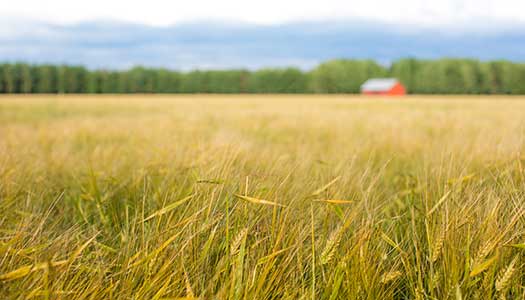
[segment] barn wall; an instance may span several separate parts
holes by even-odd
[[[406,90],[405,90],[404,86],[398,83],[387,93],[390,95],[404,95],[406,94]]]

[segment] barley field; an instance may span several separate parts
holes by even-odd
[[[282,96],[278,95],[170,96],[139,95],[138,96],[0,96],[0,299],[517,299],[525,296],[525,148],[525,97],[443,97],[367,98],[359,96]]]

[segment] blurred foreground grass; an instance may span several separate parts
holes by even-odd
[[[516,299],[525,296],[523,268],[525,264],[525,153],[525,98],[495,97],[443,97],[373,98],[334,96],[13,96],[0,98],[0,299],[442,299]]]

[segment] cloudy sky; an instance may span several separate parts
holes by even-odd
[[[168,0],[81,0],[0,0],[0,61],[83,65],[92,68],[128,68],[138,65],[186,70],[193,69],[256,68],[292,66],[307,69],[329,59],[372,59],[386,65],[399,58],[409,57],[432,59],[447,57],[465,57],[483,60],[504,59],[525,63],[525,0],[324,0],[320,1],[300,0]]]
[[[86,1],[64,0],[0,0],[0,16],[5,17],[31,19],[63,24],[95,20],[117,20],[152,25],[171,25],[183,22],[190,22],[207,20],[256,23],[257,24],[275,24],[308,20],[317,20],[355,18],[363,18],[385,22],[438,25],[451,25],[457,22],[475,22],[482,23],[486,21],[508,23],[525,22],[525,1],[521,0],[353,0],[325,0],[321,1],[287,0],[193,0],[189,1],[177,0],[150,0],[146,1],[128,0],[94,0]]]

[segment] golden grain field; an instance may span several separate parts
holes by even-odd
[[[358,96],[205,95],[70,96],[0,96],[0,299],[506,299],[525,297],[525,268],[525,97],[442,97],[369,98]]]

